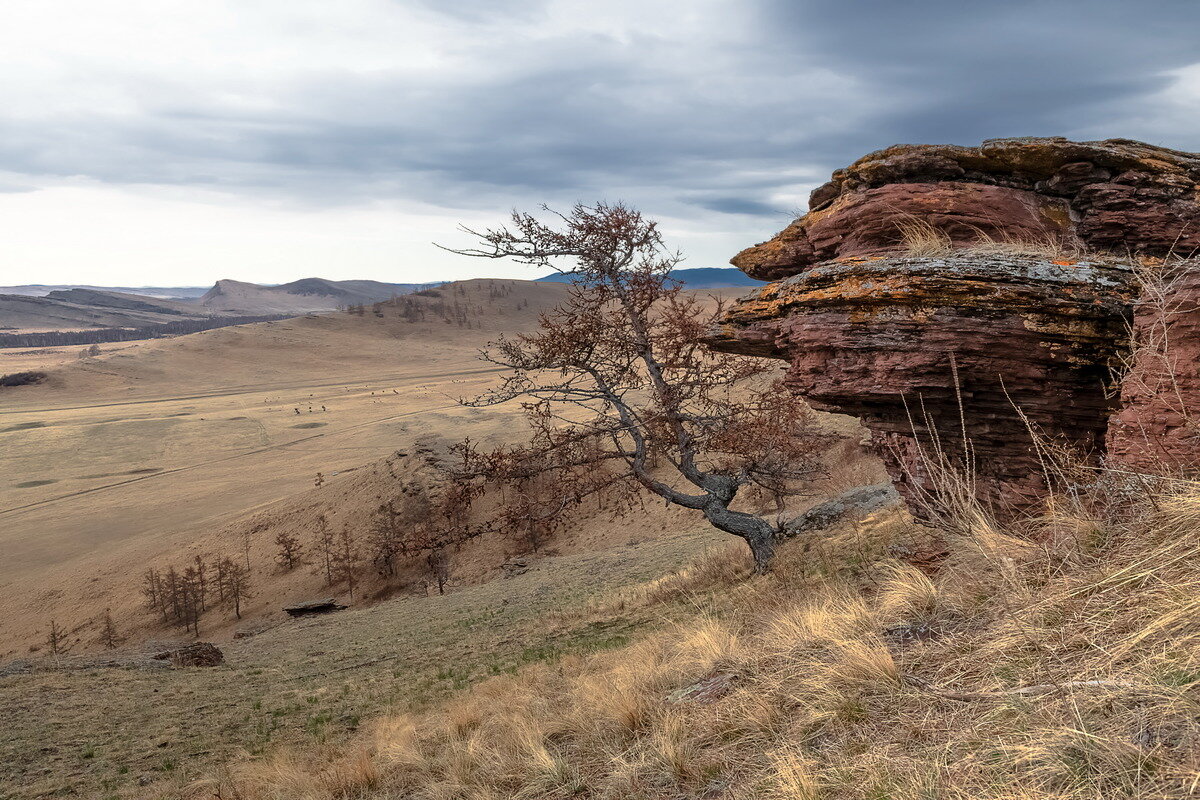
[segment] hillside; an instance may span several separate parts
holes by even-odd
[[[1026,526],[999,527],[977,506],[965,505],[936,529],[917,527],[897,508],[783,548],[774,574],[750,579],[735,552],[714,552],[693,568],[635,592],[620,592],[586,618],[595,626],[655,615],[674,621],[658,632],[642,626],[629,646],[581,657],[567,653],[494,678],[445,702],[377,720],[349,747],[295,746],[210,779],[213,790],[254,800],[292,795],[321,800],[343,797],[511,797],[913,800],[937,798],[1073,800],[1189,797],[1196,783],[1200,662],[1196,625],[1196,517],[1200,504],[1194,483],[1113,504],[1114,495],[1093,492]],[[912,564],[911,554],[939,550],[936,563]]]
[[[211,317],[213,312],[181,302],[113,292],[84,289],[52,290],[45,296],[16,295],[0,294],[0,331],[22,332],[137,327],[173,322],[186,318]]]
[[[153,293],[95,287],[67,287],[33,286],[12,287],[9,294],[0,289],[0,333],[19,333],[73,331],[101,331],[107,329],[144,329],[147,335],[153,334],[155,326],[194,320],[219,320],[223,317],[270,317],[332,310],[352,305],[373,303],[415,291],[431,284],[397,284],[363,280],[335,281],[317,278],[309,278],[275,286],[266,286],[223,279],[205,291],[179,290],[180,296],[170,296],[174,289],[146,290]],[[116,341],[120,339],[99,337],[95,341]]]
[[[86,619],[97,595],[126,592],[113,611],[136,613],[137,565],[211,538],[251,511],[310,490],[315,476],[356,470],[419,441],[494,435],[508,427],[511,412],[460,409],[455,398],[480,392],[495,372],[476,362],[476,350],[498,334],[533,326],[537,311],[562,297],[563,287],[520,282],[472,281],[406,301],[427,311],[425,321],[403,317],[399,306],[360,316],[342,313],[225,328],[177,338],[103,347],[99,357],[62,363],[53,348],[19,354],[21,369],[49,368],[44,384],[5,390],[0,411],[0,484],[0,543],[6,556],[0,568],[0,603],[26,612],[0,623],[0,657],[9,657],[37,639],[51,614]],[[364,510],[378,505],[372,493]],[[447,317],[456,307],[463,319]]]
[[[109,287],[89,285],[67,285],[25,284],[14,286],[0,286],[0,294],[32,296],[45,296],[53,291],[63,291],[79,289],[137,295],[143,297],[170,299],[199,298],[211,287]]]
[[[382,301],[426,287],[431,284],[396,284],[362,280],[335,281],[318,278],[309,278],[275,286],[265,286],[225,279],[217,281],[213,287],[197,300],[197,304],[207,309],[243,314],[259,314],[324,311],[352,305]]]

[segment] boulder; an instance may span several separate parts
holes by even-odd
[[[187,644],[176,646],[153,654],[152,658],[159,661],[167,661],[174,667],[211,667],[224,663],[224,657],[222,651],[213,644],[206,642],[194,642]]]
[[[329,613],[346,609],[345,605],[338,604],[334,598],[326,598],[315,600],[305,601],[288,606],[283,609],[289,616],[296,617]]]
[[[1080,244],[1089,251],[1162,256],[1172,253],[1190,253],[1200,247],[1200,156],[1123,139],[1080,143],[1054,137],[987,140],[977,148],[946,145],[898,145],[870,154],[834,174],[832,180],[811,193],[809,212],[769,241],[743,251],[731,261],[755,279],[779,280],[831,259],[888,253],[899,249],[904,224],[918,219],[942,231],[954,244],[965,245],[984,239]]]

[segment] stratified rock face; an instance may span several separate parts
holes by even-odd
[[[955,244],[968,245],[983,239],[1079,243],[1090,250],[1163,256],[1171,252],[1189,254],[1200,246],[1200,156],[1122,139],[1078,143],[1055,137],[987,140],[979,148],[944,145],[899,145],[868,155],[833,175],[832,180],[812,193],[809,212],[771,240],[741,252],[731,262],[753,277],[770,281],[797,274],[818,263],[845,257],[881,254],[898,250],[903,223],[919,219],[946,233]]]
[[[1111,420],[1108,435],[1109,462],[1138,471],[1173,471],[1194,472],[1200,468],[1200,264],[1168,284],[1160,298],[1158,291],[1149,293],[1135,306],[1134,321],[1135,358],[1121,385],[1121,409]]]
[[[964,422],[976,473],[976,491],[981,498],[1008,506],[1024,506],[1041,494],[1042,478],[1026,422],[1086,450],[1100,450],[1113,403],[1106,389],[1122,345],[1133,281],[1126,266],[1099,261],[1053,261],[1035,257],[965,254],[947,257],[864,257],[826,263],[769,285],[737,302],[708,340],[718,350],[787,359],[789,387],[819,409],[858,416],[870,430],[898,488],[912,502],[921,487],[931,488],[927,461],[940,451],[954,464],[964,463]]]

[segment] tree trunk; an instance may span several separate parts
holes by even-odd
[[[774,554],[775,542],[775,532],[772,526],[760,517],[748,513],[733,511],[722,505],[714,502],[703,509],[706,519],[717,529],[739,536],[747,542],[755,562],[755,573],[760,574],[767,572]]]

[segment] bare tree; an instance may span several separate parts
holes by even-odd
[[[373,516],[372,524],[367,537],[367,544],[371,562],[381,578],[394,577],[396,569],[396,561],[402,550],[405,525],[405,516],[397,507],[395,501],[388,501],[377,508]]]
[[[121,643],[122,639],[118,634],[113,620],[111,614],[111,610],[106,608],[102,615],[100,623],[101,627],[99,639],[100,643],[107,649],[114,649]]]
[[[317,527],[314,540],[314,549],[321,559],[317,571],[319,575],[323,570],[326,585],[332,585],[334,581],[334,569],[335,536],[325,514],[321,514],[317,519]]]
[[[161,613],[164,623],[169,619],[169,612],[167,595],[161,574],[153,568],[148,568],[143,577],[142,593],[148,608],[152,611]]]
[[[504,258],[577,275],[565,303],[540,318],[539,332],[498,341],[483,357],[511,371],[499,387],[467,405],[491,405],[522,398],[534,433],[528,446],[487,453],[469,445],[462,449],[465,475],[487,477],[498,463],[508,472],[526,463],[534,472],[553,472],[567,504],[630,481],[673,504],[698,511],[715,527],[746,540],[759,571],[766,570],[784,526],[758,514],[732,508],[741,488],[769,481],[776,488],[810,478],[821,469],[817,454],[825,439],[804,403],[766,378],[778,368],[767,360],[712,353],[701,339],[723,312],[719,301],[706,305],[669,276],[682,257],[666,249],[656,224],[622,204],[577,205],[567,214],[556,214],[553,227],[528,214],[514,212],[511,227],[470,233],[478,240],[477,246],[452,252],[483,258]],[[601,449],[587,445],[598,437],[606,443]]]
[[[67,640],[67,633],[60,627],[55,619],[51,619],[50,626],[46,642],[51,654],[56,658],[60,655],[65,653],[70,649]]]
[[[359,548],[349,525],[344,525],[336,538],[332,554],[332,575],[335,581],[346,583],[350,601],[354,596],[355,577],[361,565]]]
[[[279,531],[276,535],[274,540],[277,548],[276,561],[285,571],[289,571],[302,563],[303,551],[303,546],[298,537],[284,531]]]
[[[426,563],[439,595],[444,595],[446,586],[450,580],[451,564],[445,548],[439,548],[429,552],[426,558]]]
[[[223,572],[225,582],[225,597],[233,606],[236,618],[241,619],[240,609],[245,600],[252,598],[249,571],[230,559],[225,560]]]

